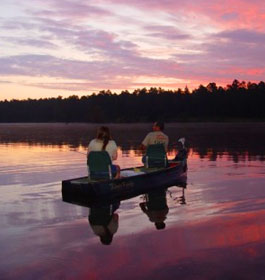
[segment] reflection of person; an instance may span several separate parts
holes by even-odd
[[[170,196],[173,200],[174,201],[178,202],[180,205],[184,205],[186,204],[186,200],[185,195],[186,184],[180,184],[177,186],[182,188],[182,195],[178,197],[173,198],[172,195],[172,194],[169,190]]]
[[[118,228],[118,222],[119,218],[118,214],[114,213],[119,207],[120,203],[116,203],[118,204],[99,206],[101,207],[92,207],[90,208],[90,212],[88,218],[90,225],[95,235],[99,236],[101,243],[105,245],[110,245],[112,241],[113,237],[113,235],[117,232]]]
[[[97,132],[97,136],[95,139],[91,140],[88,147],[88,151],[87,155],[92,151],[107,151],[112,161],[117,159],[117,147],[116,143],[112,139],[110,133],[109,128],[105,126],[101,126],[98,130]],[[113,177],[118,178],[120,177],[120,168],[118,165],[114,165],[112,164],[111,168]]]
[[[164,229],[166,225],[165,222],[169,209],[167,205],[166,194],[166,190],[162,190],[164,191],[155,192],[151,192],[145,195],[145,202],[141,202],[139,205],[141,209],[149,218],[149,220],[155,224],[156,229],[161,230],[159,229]]]
[[[179,202],[181,205],[185,205],[186,204],[185,193],[185,189],[183,186],[182,191],[182,196],[179,197]]]
[[[147,145],[156,144],[163,144],[165,148],[166,152],[167,151],[169,139],[167,135],[163,133],[164,127],[164,123],[159,121],[158,121],[154,123],[152,129],[153,131],[147,134],[143,141],[141,145],[141,149],[145,149],[149,146]]]

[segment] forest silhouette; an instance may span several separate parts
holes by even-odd
[[[0,122],[77,122],[100,123],[108,122],[119,123],[146,122],[151,122],[159,118],[167,122],[186,121],[218,121],[251,120],[265,120],[265,112],[264,108],[265,100],[265,84],[263,81],[256,83],[234,80],[232,84],[225,87],[217,86],[215,82],[210,83],[206,86],[201,85],[192,91],[187,88],[174,90],[166,90],[161,88],[137,89],[132,92],[125,90],[119,94],[113,93],[109,90],[104,90],[92,95],[79,97],[75,95],[64,98],[60,96],[56,98],[33,99],[21,100],[0,101]]]

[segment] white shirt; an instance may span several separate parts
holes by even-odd
[[[117,157],[117,146],[115,142],[116,141],[110,140],[107,145],[105,149],[108,153],[110,156],[111,160],[115,160]],[[94,139],[89,143],[88,150],[88,154],[91,151],[102,151],[103,143],[103,141],[98,139]]]
[[[167,151],[168,145],[169,140],[167,135],[166,135],[161,131],[156,131],[148,133],[144,140],[143,140],[142,144],[146,147],[149,145],[154,144],[164,144],[165,148],[166,152]]]
[[[119,220],[118,214],[114,213],[111,219],[111,220],[107,226],[108,229],[113,236],[117,231],[118,229],[118,218]],[[101,225],[94,225],[90,224],[92,229],[95,234],[95,235],[102,236],[106,233],[105,227]]]

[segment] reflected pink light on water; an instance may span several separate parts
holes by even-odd
[[[36,240],[35,245],[41,242],[45,249],[60,245],[61,250],[55,252],[55,263],[43,256],[40,263],[37,259],[32,259],[32,263],[27,265],[23,270],[17,270],[15,276],[27,275],[28,271],[38,270],[42,273],[49,269],[53,275],[67,276],[74,275],[80,278],[94,277],[100,279],[107,275],[119,280],[126,270],[126,279],[134,279],[143,275],[151,275],[158,270],[171,267],[177,269],[182,269],[178,266],[187,263],[199,264],[206,261],[214,266],[219,262],[229,262],[232,257],[236,261],[245,258],[252,258],[263,254],[262,248],[257,247],[256,243],[265,241],[265,231],[264,210],[246,215],[233,215],[228,218],[216,217],[195,222],[175,225],[162,232],[143,232],[140,236],[132,234],[115,239],[112,247],[99,247],[94,243],[89,242],[90,238],[87,234],[87,222],[85,217],[82,221],[74,223],[71,228],[66,223],[56,227],[53,226],[29,235],[32,240]],[[231,256],[219,253],[222,249],[231,250]],[[211,275],[211,268],[201,272]],[[35,239],[38,232],[39,238]],[[27,249],[28,243],[23,249]],[[62,261],[61,265],[58,260]]]
[[[167,204],[169,208],[165,230],[158,231],[139,207],[142,197],[138,197],[122,202],[117,212],[119,216],[119,227],[110,246],[101,245],[97,236],[93,234],[88,222],[88,208],[65,203],[61,199],[61,180],[68,179],[86,175],[86,150],[82,145],[73,147],[67,146],[18,144],[0,145],[0,194],[1,216],[0,221],[3,226],[0,234],[3,241],[0,245],[0,275],[10,276],[5,278],[27,279],[33,275],[40,275],[47,278],[90,279],[102,279],[108,277],[121,280],[125,274],[127,279],[140,279],[143,275],[149,279],[169,279],[173,273],[179,272],[183,277],[195,267],[199,270],[193,275],[200,275],[201,279],[207,279],[208,275],[218,278],[223,270],[222,266],[234,268],[241,277],[241,271],[251,262],[259,264],[259,259],[265,257],[265,212],[264,183],[264,163],[255,156],[252,161],[246,160],[249,156],[246,151],[237,163],[228,152],[216,156],[213,149],[206,150],[203,158],[196,149],[190,149],[188,163],[188,185],[185,191],[186,205],[181,205],[173,198],[180,197],[182,189],[175,187],[171,188],[167,194]],[[132,149],[126,150],[119,146],[117,162],[122,168],[141,165],[141,152]],[[172,150],[169,154],[170,158],[174,158],[176,151]]]

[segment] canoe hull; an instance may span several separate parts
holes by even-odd
[[[187,178],[186,167],[182,164],[181,164],[167,168],[149,173],[145,174],[117,179],[94,182],[88,182],[85,177],[70,180],[66,180],[62,182],[62,188],[63,200],[66,201],[71,200],[71,197],[77,196],[80,197],[84,197],[89,200],[106,199],[110,200],[122,198],[123,199],[127,197],[129,198],[139,194],[145,193],[162,187],[166,188],[175,185],[185,185]]]

